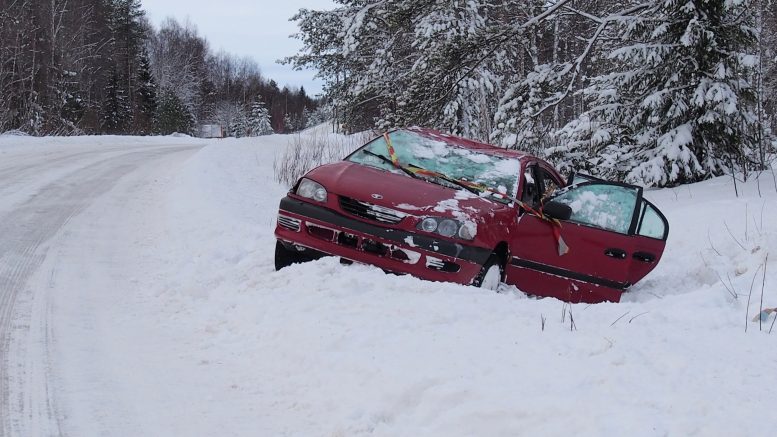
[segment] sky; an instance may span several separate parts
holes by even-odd
[[[316,71],[294,71],[290,66],[277,64],[277,60],[295,54],[301,47],[301,41],[288,37],[297,31],[296,23],[288,21],[300,8],[320,10],[331,9],[336,5],[330,0],[142,0],[143,7],[152,23],[157,27],[166,17],[173,17],[180,21],[187,19],[197,27],[201,35],[208,40],[213,51],[217,53],[220,49],[238,56],[247,56],[253,58],[259,65],[265,77],[275,80],[279,85],[304,86],[308,95],[315,95],[321,92],[322,81],[312,79]]]

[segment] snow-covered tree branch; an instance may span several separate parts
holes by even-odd
[[[765,164],[765,155],[773,151],[770,124],[775,112],[773,44],[764,44],[775,32],[773,0],[645,0],[613,3],[593,0],[543,2],[538,0],[400,1],[376,0],[337,0],[338,7],[328,11],[301,10],[295,17],[304,49],[285,60],[299,68],[312,67],[327,81],[327,91],[340,122],[354,128],[424,125],[550,156],[568,165],[611,177],[651,185],[674,185],[727,172],[749,170]]]

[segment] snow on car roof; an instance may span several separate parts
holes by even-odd
[[[452,135],[440,132],[432,129],[417,127],[409,127],[411,128],[399,129],[396,130],[407,130],[431,139],[440,140],[444,142],[483,153],[519,159],[534,157],[526,152],[498,147],[494,145]]]

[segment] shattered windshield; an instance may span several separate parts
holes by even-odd
[[[520,160],[511,158],[505,158],[483,153],[448,143],[441,139],[433,139],[411,131],[400,130],[388,133],[399,163],[405,167],[418,167],[442,174],[453,180],[463,180],[484,185],[497,192],[515,197],[517,191],[518,177],[520,173]],[[403,173],[392,164],[386,141],[382,136],[372,141],[346,159],[349,161],[398,173]],[[443,181],[443,185],[449,185]]]

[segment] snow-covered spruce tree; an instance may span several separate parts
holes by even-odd
[[[327,104],[321,104],[314,110],[310,110],[306,107],[306,115],[304,116],[305,122],[305,128],[314,127],[331,120],[333,115],[332,114],[332,109],[331,105]]]
[[[110,79],[106,88],[106,95],[102,110],[102,129],[109,134],[119,134],[125,132],[127,124],[132,118],[132,109],[127,95],[120,79],[118,72],[114,69]]]
[[[307,128],[311,126],[311,119],[313,115],[313,111],[310,110],[310,108],[306,107],[303,110],[300,120],[301,124],[301,129],[303,129]]]
[[[140,56],[137,74],[135,109],[135,115],[134,120],[135,124],[134,131],[140,134],[146,135],[152,132],[156,116],[158,103],[157,100],[157,88],[156,83],[151,72],[151,66],[147,55],[145,49]]]
[[[261,98],[257,98],[252,104],[247,121],[247,135],[253,137],[263,135],[269,135],[273,133],[271,121],[269,112]]]
[[[194,127],[194,117],[177,95],[171,91],[165,91],[160,96],[157,117],[157,131],[164,135],[175,133],[191,133]]]
[[[150,76],[150,68],[145,47],[151,32],[142,7],[140,0],[106,0],[108,25],[110,36],[109,44],[112,75],[110,85],[122,99],[120,113],[104,113],[103,118],[113,118],[119,128],[110,128],[110,124],[105,125],[109,132],[118,133],[146,133],[150,131],[153,112],[146,112],[149,108],[145,107],[148,103],[142,93],[148,91],[141,88],[148,82],[140,76]]]
[[[293,119],[291,114],[287,113],[286,113],[283,118],[283,133],[289,133],[294,131],[295,129],[295,124],[294,119]]]
[[[554,150],[556,156],[577,158],[576,164],[601,175],[650,186],[669,186],[701,180],[732,170],[746,170],[750,165],[756,145],[757,118],[754,113],[754,92],[749,81],[757,58],[751,54],[757,37],[751,23],[750,1],[702,0],[657,0],[651,6],[619,22],[619,35],[623,45],[609,54],[612,70],[594,78],[584,92],[591,102],[591,108],[563,129],[561,135],[569,143]]]
[[[235,105],[235,111],[234,116],[228,126],[228,136],[236,138],[240,138],[248,136],[248,118],[246,114],[245,110],[242,105]]]

